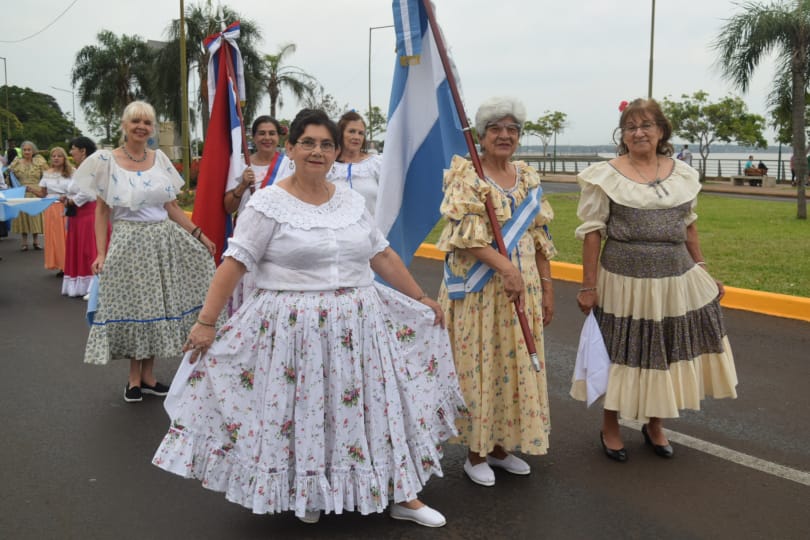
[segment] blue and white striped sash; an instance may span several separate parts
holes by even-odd
[[[511,254],[519,241],[541,209],[542,188],[539,186],[530,190],[527,196],[508,221],[503,224],[502,231],[503,239],[508,253]],[[452,273],[446,259],[445,261],[444,270],[444,279],[449,298],[454,300],[463,299],[466,294],[472,292],[480,292],[493,275],[495,271],[485,264],[479,261],[472,266],[465,276],[458,276]],[[493,241],[493,247],[497,248],[497,244]]]

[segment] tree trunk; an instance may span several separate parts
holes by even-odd
[[[807,64],[806,44],[800,42],[793,52],[792,59],[792,111],[794,163],[797,177],[797,218],[807,220],[807,215],[805,184],[808,179],[808,174],[805,127],[806,89],[805,69]]]

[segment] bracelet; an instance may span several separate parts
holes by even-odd
[[[215,326],[215,324],[208,323],[201,320],[202,319],[197,318],[196,322],[202,326],[214,328]]]
[[[708,264],[704,261],[696,261],[696,265],[705,266]]]
[[[552,279],[548,277],[544,277],[542,276],[540,277],[541,281],[552,282]]]
[[[196,234],[200,229],[200,227],[195,227],[190,233],[193,237],[197,238]]]
[[[236,188],[235,188],[231,190],[231,194],[232,194],[234,198],[238,199],[242,199],[241,198],[244,193],[244,191],[242,195],[237,195],[236,192]]]
[[[583,292],[596,291],[597,289],[597,287],[585,287],[579,289],[579,292]]]
[[[422,295],[416,298],[414,300],[421,301],[426,298],[429,298],[429,295],[423,293]]]

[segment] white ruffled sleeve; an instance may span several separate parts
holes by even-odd
[[[580,240],[584,240],[586,234],[595,231],[599,231],[603,239],[606,233],[606,224],[610,213],[609,198],[602,189],[598,186],[585,181],[579,178],[581,190],[577,213],[578,218],[583,222],[575,231],[576,238]]]
[[[111,164],[112,156],[109,150],[100,150],[92,154],[84,160],[76,171],[73,178],[75,183],[78,187],[79,191],[83,192],[93,198],[99,197],[106,200],[105,194],[107,193],[111,175]]]
[[[389,245],[389,243],[381,231],[377,226],[375,221],[368,210],[366,208],[361,219],[364,225],[370,229],[369,236],[373,252],[372,257],[386,249]]]
[[[257,265],[267,251],[270,241],[276,233],[278,226],[278,222],[259,211],[252,205],[248,205],[240,214],[233,237],[228,240],[228,247],[222,256],[231,257],[245,265],[248,272],[254,271]]]
[[[686,227],[695,222],[699,218],[695,211],[697,204],[697,198],[692,200],[690,209],[690,213],[685,220]]]

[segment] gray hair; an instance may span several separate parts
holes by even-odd
[[[31,146],[32,149],[34,154],[38,153],[38,149],[36,145],[32,141],[26,140],[27,141],[23,141],[20,145],[20,149],[21,149],[26,146]]]
[[[526,109],[522,102],[515,98],[511,97],[496,96],[486,100],[481,104],[476,113],[475,120],[475,127],[480,137],[484,135],[487,124],[500,120],[507,116],[514,118],[521,128],[526,120]]]

